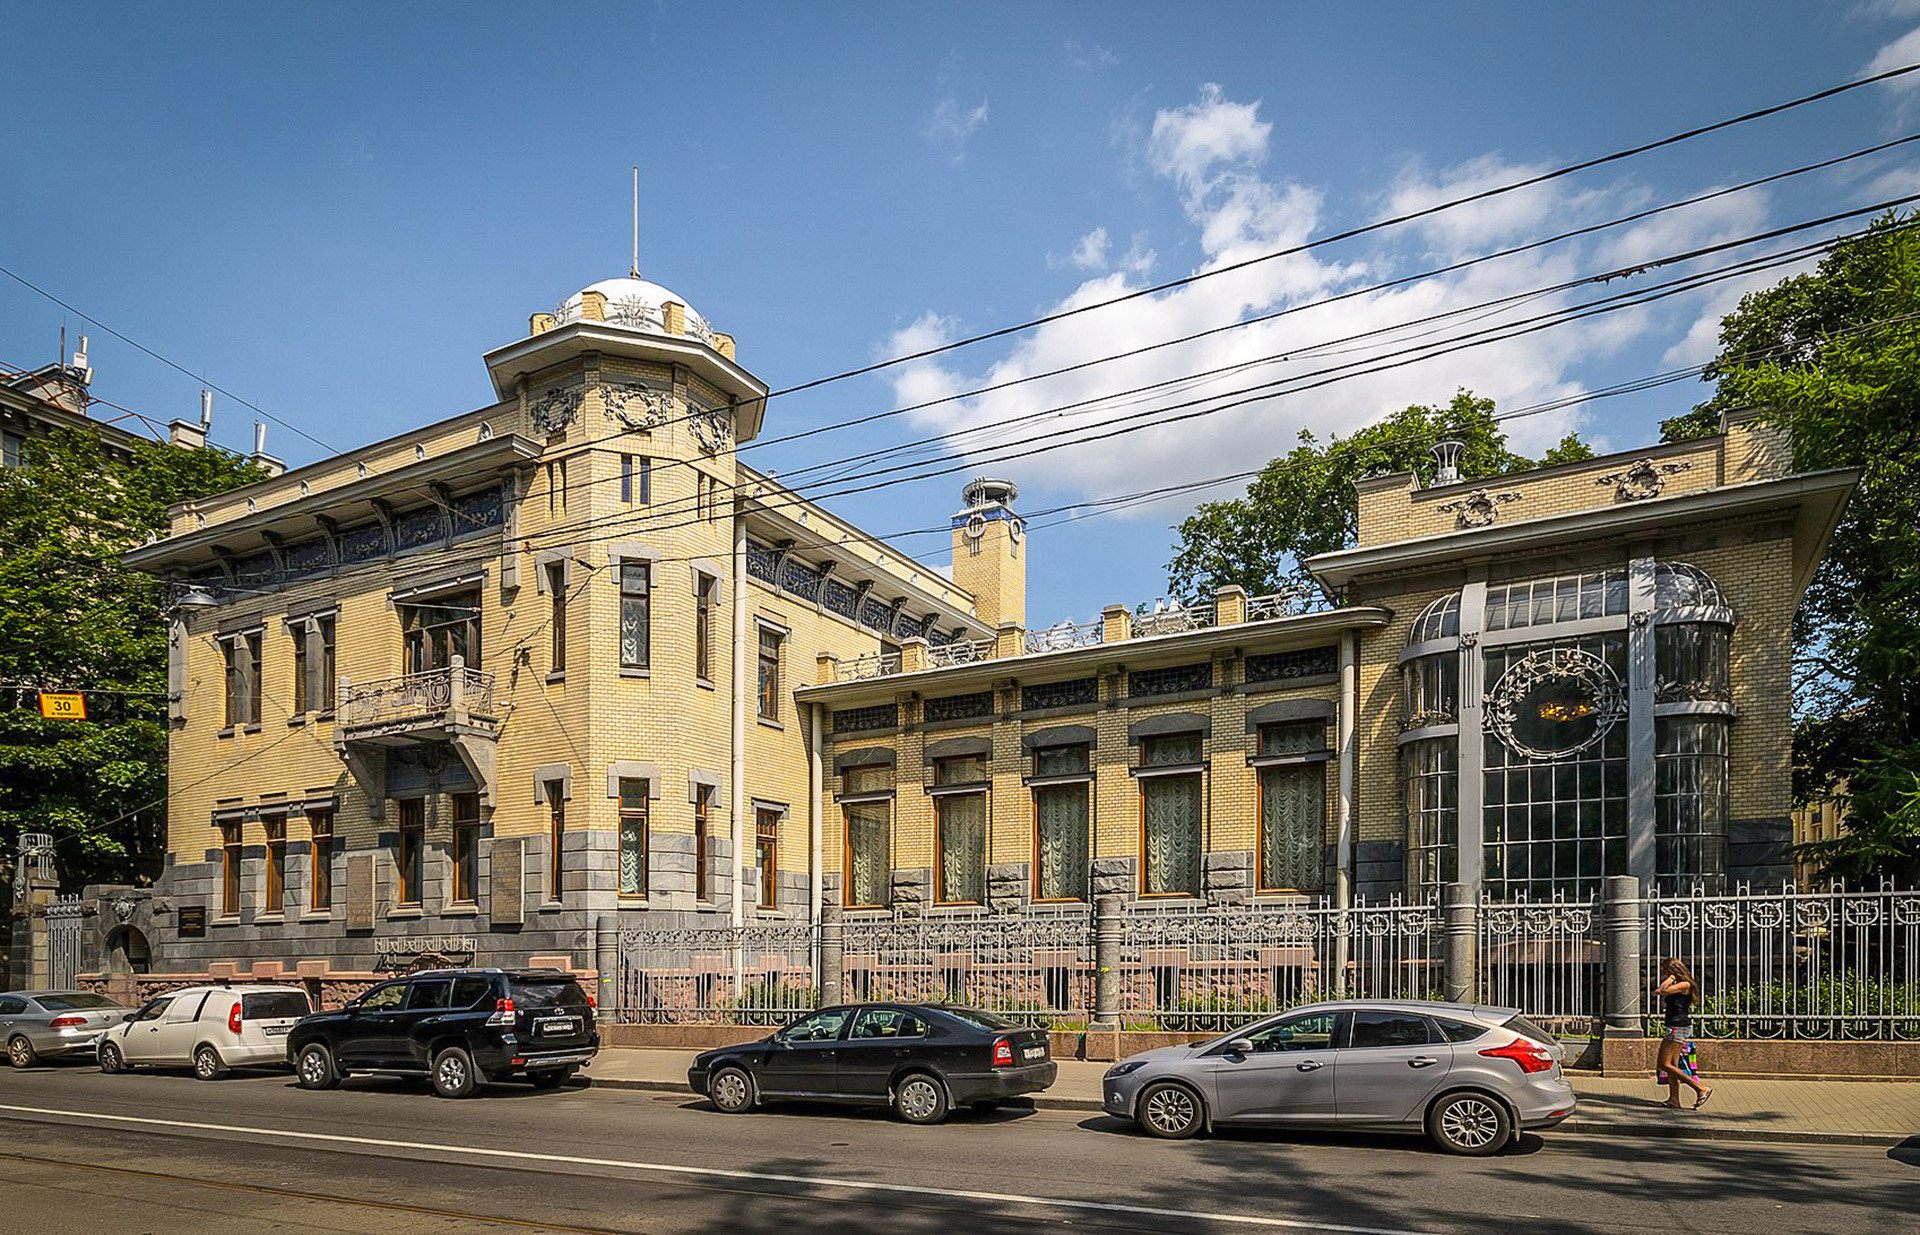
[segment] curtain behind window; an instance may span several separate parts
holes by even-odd
[[[1201,787],[1199,775],[1176,775],[1143,778],[1144,793],[1145,867],[1143,874],[1144,894],[1199,894]]]
[[[1088,788],[1085,784],[1042,786],[1035,789],[1036,835],[1036,896],[1040,899],[1086,899],[1088,886],[1089,833]]]

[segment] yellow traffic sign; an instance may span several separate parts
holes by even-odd
[[[60,693],[43,691],[38,694],[42,718],[83,720],[87,718],[85,698],[80,692]]]

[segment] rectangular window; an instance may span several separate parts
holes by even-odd
[[[449,668],[454,656],[461,657],[465,666],[478,667],[481,663],[481,594],[475,591],[458,593],[430,603],[411,604],[401,607],[404,672],[411,674]]]
[[[1191,765],[1202,761],[1202,735],[1197,732],[1145,737],[1141,743],[1141,766],[1146,768]]]
[[[237,821],[220,823],[219,830],[221,835],[222,915],[230,917],[239,915],[241,908],[241,824]]]
[[[1088,893],[1090,839],[1089,783],[1037,786],[1034,790],[1034,899],[1042,901],[1085,900]]]
[[[779,718],[780,678],[780,660],[783,638],[779,632],[763,627],[759,630],[758,653],[758,676],[759,718],[776,722]]]
[[[1040,747],[1034,748],[1034,776],[1041,777],[1064,775],[1088,774],[1090,766],[1090,749],[1084,744],[1062,746]]]
[[[22,451],[25,441],[20,435],[9,432],[0,433],[0,467],[9,468],[19,468],[22,464]]]
[[[620,457],[620,495],[622,503],[631,504],[637,502],[643,505],[650,504],[650,458],[623,453]]]
[[[885,906],[888,900],[890,877],[889,836],[890,801],[880,800],[844,803],[844,837],[846,905],[850,908],[877,908]]]
[[[333,838],[333,818],[331,812],[308,811],[307,818],[311,841],[311,891],[309,911],[324,911],[331,909]]]
[[[978,784],[988,781],[987,759],[985,755],[970,755],[950,758],[937,759],[934,764],[934,785],[939,786]]]
[[[314,712],[328,712],[334,709],[334,619],[330,617],[297,619],[290,627],[294,666],[293,677],[293,712],[298,715]]]
[[[845,768],[841,773],[842,787],[841,791],[844,796],[857,796],[888,793],[893,789],[893,767],[886,764],[869,764]]]
[[[649,830],[650,782],[643,779],[620,779],[617,786],[619,794],[619,895],[640,898],[647,897],[649,890]]]
[[[984,791],[942,794],[935,797],[936,823],[936,902],[946,904],[979,904],[985,901],[985,866],[988,795]],[[983,773],[985,760],[943,761],[978,763]]]
[[[396,905],[403,907],[417,907],[421,905],[424,873],[425,800],[411,799],[398,802],[398,827],[396,861],[397,873]]]
[[[551,673],[564,673],[566,666],[566,640],[568,591],[566,563],[554,562],[545,567],[551,603],[549,622],[551,629]]]
[[[769,911],[778,907],[778,831],[781,814],[777,810],[761,809],[756,812],[756,862],[759,873],[759,907]]]
[[[266,869],[265,896],[263,912],[270,915],[284,913],[286,860],[287,856],[286,825],[284,819],[268,820],[264,825],[266,836]]]
[[[1260,837],[1258,885],[1260,891],[1311,891],[1321,887],[1325,830],[1325,766],[1314,762],[1262,768],[1259,773],[1260,811]]]
[[[452,794],[452,818],[453,902],[464,905],[477,903],[479,837],[481,824],[479,795],[475,793]]]
[[[697,901],[705,902],[711,900],[709,882],[709,832],[711,808],[714,791],[712,786],[698,786],[694,806],[695,890]]]
[[[1326,725],[1320,721],[1308,721],[1262,725],[1259,730],[1259,755],[1266,756],[1319,753],[1327,750]]]
[[[261,698],[260,666],[261,650],[261,635],[256,631],[232,636],[223,641],[226,660],[226,727],[231,728],[259,723]]]
[[[620,599],[620,644],[621,668],[646,669],[650,666],[650,600],[651,566],[647,562],[623,561],[619,569]]]
[[[712,631],[715,593],[717,580],[710,576],[696,573],[695,614],[695,674],[698,679],[709,682],[713,679],[712,664]]]
[[[1141,893],[1147,896],[1177,895],[1197,896],[1200,890],[1203,802],[1202,773],[1195,771],[1141,776]],[[1141,769],[1188,767],[1202,761],[1203,735],[1195,732],[1147,737],[1141,743]]]
[[[564,781],[549,781],[546,786],[549,809],[549,831],[550,851],[548,892],[550,901],[557,902],[562,901],[564,890],[564,850],[565,822]]]
[[[309,633],[305,622],[297,622],[291,628],[293,651],[293,671],[292,712],[297,716],[305,714],[310,708],[310,696]]]

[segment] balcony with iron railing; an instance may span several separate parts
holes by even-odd
[[[1004,627],[997,639],[962,640],[933,646],[920,639],[908,639],[901,651],[878,652],[844,660],[825,653],[821,657],[819,684],[859,681],[1024,655],[1041,655],[1131,640],[1183,634],[1220,627],[1302,616],[1335,608],[1338,602],[1315,589],[1292,588],[1248,599],[1237,586],[1220,589],[1211,600],[1189,604],[1174,600],[1159,600],[1152,609],[1109,606],[1098,620],[1083,622],[1063,621],[1035,631]]]
[[[494,675],[466,665],[463,658],[455,655],[448,666],[359,684],[342,677],[337,684],[335,746],[373,802],[385,800],[386,755],[392,749],[421,744],[444,743],[470,771],[486,802],[492,798],[498,725]]]

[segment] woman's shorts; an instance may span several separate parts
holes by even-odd
[[[1691,1026],[1668,1026],[1666,1032],[1664,1040],[1670,1042],[1685,1043],[1691,1039]]]

